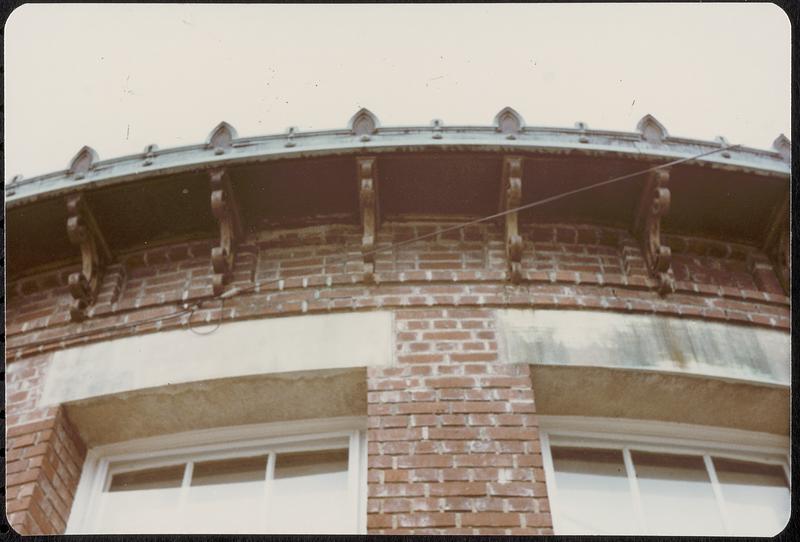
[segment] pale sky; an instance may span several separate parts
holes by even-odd
[[[771,4],[701,4],[329,5],[23,5],[10,16],[5,27],[5,179],[19,173],[27,177],[63,169],[82,145],[92,145],[103,159],[141,152],[148,143],[164,148],[202,142],[221,119],[233,124],[241,137],[278,133],[293,125],[301,130],[342,128],[359,107],[369,107],[384,125],[425,125],[437,117],[447,124],[489,125],[502,106],[514,106],[531,126],[572,127],[577,120],[587,122],[590,128],[634,131],[637,120],[649,112],[665,125],[671,135],[710,140],[721,134],[731,142],[767,149],[780,132],[790,136],[790,22],[782,10]]]

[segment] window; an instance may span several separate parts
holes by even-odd
[[[790,501],[787,439],[772,435],[668,423],[562,417],[542,417],[542,445],[555,531],[560,534],[773,536],[785,528],[790,513]]]
[[[331,424],[330,420],[299,425],[306,430],[297,434],[297,423],[292,421],[296,434],[250,438],[259,434],[280,434],[281,428],[275,425],[228,428],[219,432],[209,431],[160,438],[92,450],[83,474],[68,528],[69,533],[115,534],[120,533],[227,533],[354,534],[365,531],[365,456],[364,433],[361,428],[311,433],[312,428],[322,429]],[[352,426],[352,420],[339,420],[339,425]]]

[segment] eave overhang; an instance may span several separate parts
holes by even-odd
[[[100,161],[89,146],[80,150],[66,170],[28,179],[18,178],[5,186],[7,229],[8,273],[11,278],[79,258],[66,233],[66,196],[83,193],[113,253],[121,253],[177,238],[213,237],[219,233],[210,205],[209,172],[226,169],[249,231],[316,220],[359,224],[356,158],[370,156],[378,160],[381,214],[388,219],[412,215],[484,216],[495,213],[504,157],[515,155],[523,158],[522,204],[658,165],[716,151],[671,168],[672,211],[664,220],[664,232],[695,235],[760,245],[776,210],[787,197],[790,168],[788,139],[778,138],[774,151],[728,146],[724,139],[712,142],[671,137],[656,119],[646,115],[635,133],[590,130],[580,122],[573,128],[526,127],[516,111],[507,108],[498,113],[494,126],[444,126],[437,120],[430,126],[384,127],[366,110],[357,112],[347,129],[300,133],[293,128],[283,134],[239,139],[231,126],[221,122],[203,144],[161,150],[151,144],[140,154]],[[640,178],[589,192],[520,214],[520,221],[584,221],[625,227],[631,223],[644,180]]]
[[[574,128],[523,127],[512,139],[492,127],[466,126],[411,126],[378,128],[367,142],[348,130],[333,130],[286,134],[234,139],[230,152],[219,155],[206,143],[140,153],[96,162],[92,170],[79,180],[67,170],[20,180],[5,187],[6,207],[11,208],[41,199],[77,191],[145,180],[149,178],[226,166],[252,164],[277,160],[350,155],[406,152],[469,151],[496,153],[564,154],[613,157],[660,162],[682,159],[724,147],[725,143],[670,137],[656,144],[644,140],[640,133],[617,132]],[[790,165],[779,152],[743,147],[733,149],[697,159],[695,163],[711,168],[745,172],[763,176],[789,176]]]

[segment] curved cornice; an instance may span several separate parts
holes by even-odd
[[[437,151],[463,151],[593,155],[615,155],[621,158],[663,160],[684,159],[725,146],[724,140],[704,141],[669,136],[659,122],[661,138],[648,136],[641,123],[657,126],[649,115],[640,120],[637,133],[588,129],[584,123],[578,123],[575,128],[551,128],[520,125],[511,138],[496,125],[488,126],[446,126],[439,122],[428,126],[382,127],[372,112],[361,110],[354,116],[369,120],[369,134],[350,125],[347,129],[301,132],[294,129],[282,134],[239,138],[231,126],[223,122],[214,129],[205,143],[167,149],[148,146],[143,153],[99,161],[92,153],[90,167],[76,174],[72,162],[68,169],[30,178],[15,177],[5,187],[6,206],[14,207],[49,197],[92,188],[142,180],[146,178],[227,165],[265,162],[279,159],[314,157],[366,153]],[[739,147],[697,159],[697,163],[717,168],[775,176],[788,176],[790,172],[789,141],[784,136],[774,150]],[[505,107],[498,115],[508,111],[517,113]],[[218,138],[224,144],[212,144]]]

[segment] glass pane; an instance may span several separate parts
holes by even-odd
[[[702,457],[644,452],[632,452],[632,457],[637,476],[642,505],[646,519],[648,534],[667,535],[723,535],[724,530],[714,492]]]
[[[234,458],[194,463],[191,483],[187,492],[184,511],[185,532],[206,534],[229,533],[241,534],[256,533],[263,533],[265,528],[265,500],[267,455],[262,456]]]
[[[337,472],[347,470],[348,462],[348,451],[344,449],[333,450],[311,451],[277,454],[276,459],[274,478],[279,479]]]
[[[329,450],[283,453],[276,456],[274,475],[269,491],[268,516],[270,532],[275,533],[306,534],[333,533],[354,533],[356,529],[356,503],[348,491],[348,449]]]
[[[790,492],[782,466],[718,458],[712,458],[721,488],[732,535],[763,536],[775,536],[787,525],[790,513]]]
[[[94,515],[95,522],[94,527],[95,532],[106,534],[146,533],[150,534],[165,533],[181,533],[183,526],[176,516],[185,464],[116,474],[112,477],[109,490],[101,494],[101,501]]]
[[[182,482],[185,468],[185,464],[171,466],[147,469],[116,474],[112,477],[109,489],[110,492],[169,488],[180,487]]]
[[[558,496],[557,510],[558,534],[635,534],[637,530],[632,498],[621,451],[582,448],[553,447],[551,451],[555,473]]]
[[[198,462],[194,464],[191,486],[196,486],[233,483],[265,480],[266,476],[267,455],[262,456],[235,458],[220,460]]]

